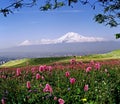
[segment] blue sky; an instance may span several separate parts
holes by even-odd
[[[69,32],[75,32],[81,34],[79,35],[94,37],[100,37],[111,40],[115,40],[115,38],[114,34],[120,32],[119,29],[120,27],[114,28],[110,28],[109,26],[105,26],[97,23],[93,20],[94,15],[100,12],[99,9],[99,7],[94,10],[89,6],[83,6],[79,4],[73,6],[73,8],[69,7],[66,7],[60,8],[56,10],[44,12],[38,11],[40,10],[36,7],[30,8],[23,8],[18,10],[13,13],[15,14],[11,14],[6,17],[4,17],[1,13],[0,16],[0,49],[5,48],[16,46],[22,42],[26,40],[36,41],[44,38],[45,39],[53,39],[58,38]],[[0,6],[2,5],[1,3]]]

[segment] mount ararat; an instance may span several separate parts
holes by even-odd
[[[104,38],[96,37],[87,37],[80,35],[77,33],[71,32],[69,32],[64,35],[56,39],[43,39],[35,41],[32,41],[26,40],[19,44],[19,46],[32,45],[47,44],[51,44],[66,43],[70,43],[85,42],[99,42],[97,41],[101,42],[99,41],[105,41],[105,39]]]
[[[113,50],[120,49],[120,41],[106,41],[105,39],[98,37],[88,37],[82,36],[76,33],[70,32],[61,37],[56,39],[43,39],[39,41],[35,42],[27,41],[25,41],[19,44],[20,45],[12,48],[4,49],[0,50],[0,56],[9,57],[23,58],[26,57],[45,57],[54,56],[77,55],[86,55],[90,54],[105,53]]]

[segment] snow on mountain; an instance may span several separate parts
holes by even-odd
[[[61,43],[64,42],[68,43],[71,42],[78,42],[80,38],[83,38],[77,33],[70,32],[66,34],[56,40],[56,41]]]
[[[28,40],[26,40],[21,43],[18,45],[21,46],[32,45],[30,41]]]
[[[63,43],[62,42],[68,43],[75,42],[90,42],[103,41],[104,39],[103,38],[95,37],[85,37],[81,35],[77,34],[79,33],[70,32],[61,37],[57,39],[57,42]]]
[[[25,45],[29,45],[44,44],[51,44],[62,43],[66,43],[81,42],[94,42],[101,41],[105,41],[105,39],[104,38],[96,37],[87,37],[80,35],[77,33],[72,32],[68,32],[68,33],[59,38],[55,39],[42,39],[39,41],[35,42],[31,42],[28,40],[26,40],[18,45],[22,46]]]

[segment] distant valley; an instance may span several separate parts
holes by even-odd
[[[120,49],[120,42],[111,41],[108,41],[104,42],[91,42],[75,43],[66,43],[50,44],[33,45],[25,46],[20,46],[7,49],[4,49],[0,50],[0,55],[1,57],[14,58],[35,57],[44,57],[59,56],[63,56],[80,55],[96,54],[99,53],[105,53],[113,50]]]

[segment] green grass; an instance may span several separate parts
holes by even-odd
[[[115,50],[113,51],[112,51],[108,53],[103,54],[99,54],[87,55],[82,57],[83,60],[88,60],[88,61],[92,59],[93,60],[103,60],[107,59],[105,60],[110,59],[116,59],[120,58],[120,50]]]
[[[59,62],[68,63],[70,59],[74,58],[72,56],[68,56],[66,57],[53,57],[41,58],[37,58],[25,59],[27,58],[23,59],[10,61],[0,66],[1,67],[23,67],[29,64],[29,65],[33,66],[35,65],[48,64],[46,65],[51,64],[55,62]],[[105,60],[112,59],[116,59],[120,58],[120,50],[116,50],[108,53],[102,54],[97,54],[82,56],[76,56],[76,60],[79,61],[81,60],[82,61],[98,60]]]
[[[28,63],[26,62],[29,62],[30,59],[25,58],[23,59],[10,61],[0,66],[2,67],[6,67],[19,66],[24,66]]]
[[[51,64],[55,62],[57,62],[63,60],[65,61],[71,59],[71,57],[48,57],[46,58],[28,58],[17,60],[10,61],[0,66],[1,68],[6,67],[23,67],[29,65],[33,66],[36,65],[42,65],[40,64],[44,65],[42,64],[48,64],[46,65]]]

